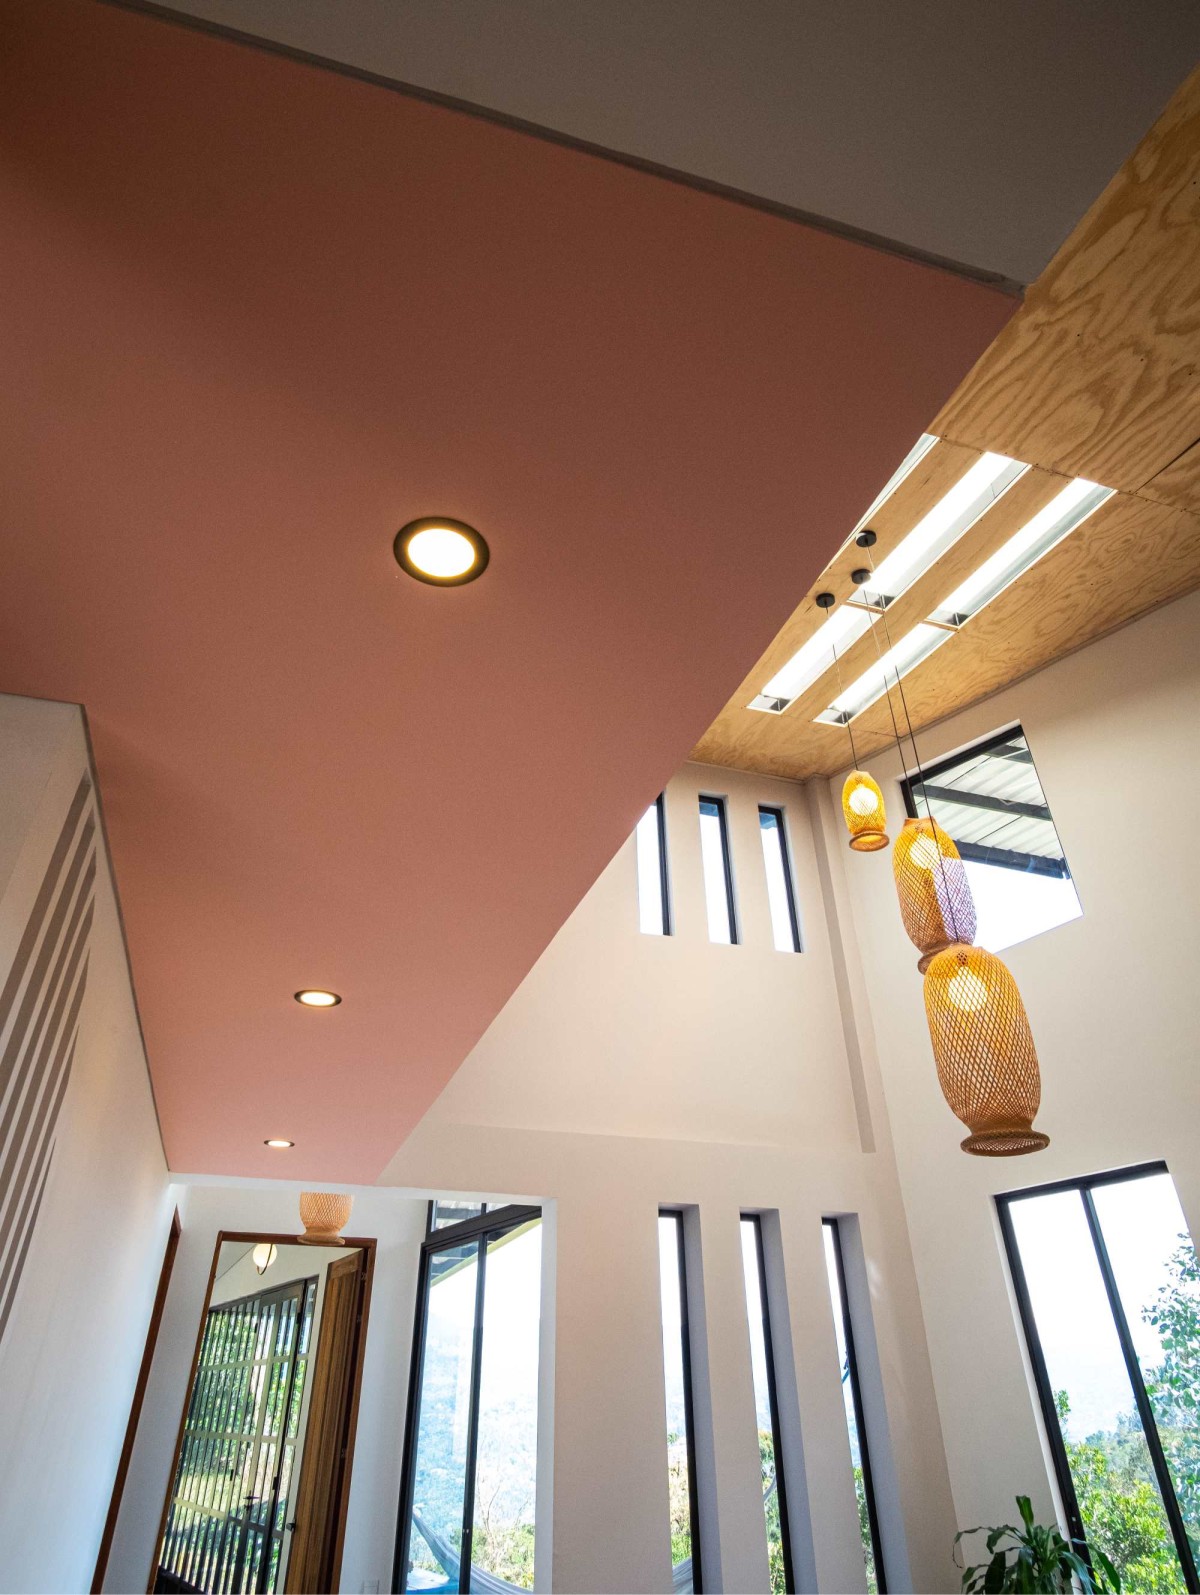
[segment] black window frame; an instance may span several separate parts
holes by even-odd
[[[846,1351],[848,1375],[855,1418],[876,1581],[877,1595],[887,1595],[887,1573],[876,1503],[869,1441],[855,1346],[854,1325],[850,1308],[839,1218],[826,1215],[822,1220],[823,1226],[831,1232],[838,1292],[836,1307],[840,1312]]]
[[[1087,1538],[1031,1299],[1011,1214],[1012,1204],[1022,1200],[1071,1191],[1079,1193],[1118,1340],[1185,1585],[1193,1595],[1200,1591],[1200,1579],[1149,1397],[1092,1194],[1098,1188],[1171,1172],[1164,1159],[997,1194],[995,1198],[1005,1253],[1014,1290],[1060,1496],[1071,1536],[1087,1547]]]
[[[433,1231],[434,1201],[427,1208],[426,1236],[421,1245],[402,1457],[401,1481],[391,1587],[394,1595],[404,1589],[410,1544],[419,1420],[419,1400],[425,1356],[426,1325],[431,1264],[435,1254],[473,1240],[479,1241],[468,1408],[463,1513],[463,1534],[459,1566],[459,1595],[466,1595],[470,1588],[482,1357],[487,1245],[495,1236],[542,1218],[541,1206],[517,1204],[488,1208],[485,1203],[483,1214]]]
[[[923,796],[938,776],[954,770],[967,760],[1003,747],[1019,738],[1025,743],[1025,748],[1012,750],[1012,757],[1033,767],[1036,775],[1036,764],[1022,725],[1018,722],[975,742],[921,769],[919,774],[904,773],[900,783],[906,815],[913,819],[927,817],[932,811],[925,796],[926,813],[922,814],[918,808],[914,787],[920,788]],[[1059,845],[1063,856],[1058,860],[1018,853],[953,838],[960,855],[966,861],[1069,881],[1073,879],[1060,838]],[[1045,816],[1058,835],[1052,812],[1042,787]]]
[[[653,805],[656,815],[656,830],[658,846],[659,878],[659,887],[661,902],[662,930],[658,934],[669,937],[675,933],[671,908],[670,879],[668,862],[665,805],[665,792],[658,795]]]
[[[660,1206],[658,1219],[669,1218],[675,1223],[680,1307],[684,1410],[686,1429],[685,1441],[688,1466],[688,1485],[693,1595],[703,1595],[703,1561],[701,1541],[693,1391],[691,1338],[685,1239],[685,1213],[681,1207]]]
[[[775,1367],[770,1295],[767,1279],[766,1260],[761,1213],[742,1211],[739,1222],[752,1225],[754,1229],[760,1299],[759,1304],[764,1338],[766,1371],[775,1468],[775,1485],[778,1502],[785,1591],[794,1592],[796,1588],[792,1555],[787,1492],[780,1423],[780,1413]]]
[[[792,857],[786,822],[786,810],[780,805],[758,804],[758,812],[760,819],[760,841],[762,833],[761,818],[765,814],[774,818],[779,839],[780,853],[786,892],[786,899],[792,939],[792,951],[799,954],[803,950],[801,936]],[[764,855],[764,870],[767,862]]]
[[[703,818],[702,805],[711,804],[716,808],[719,828],[726,902],[730,934],[730,943],[713,942],[710,934],[710,945],[741,945],[741,932],[738,918],[732,864],[727,802],[726,798],[701,792],[698,796],[698,818]]]

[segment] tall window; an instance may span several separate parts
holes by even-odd
[[[709,938],[712,943],[733,944],[738,941],[726,806],[722,798],[701,797],[699,803],[702,866],[706,901]]]
[[[782,808],[759,806],[760,835],[763,851],[774,945],[778,951],[799,952],[801,947],[792,868]]]
[[[1120,1571],[1126,1595],[1166,1595],[1198,1588],[1196,1565],[1200,1536],[1200,1265],[1166,1165],[1158,1164],[1048,1186],[998,1198],[1002,1230],[1070,1532],[1107,1554]]]
[[[1019,726],[923,770],[923,779],[913,777],[902,783],[909,816],[925,818],[928,814],[953,838],[962,857],[977,912],[977,942],[991,951],[999,951],[1080,916],[1082,911],[1064,852],[1025,737]]]
[[[677,1595],[702,1590],[697,1500],[683,1217],[682,1212],[663,1210],[659,1216],[660,1287],[664,1354],[667,1447],[673,1587]]]
[[[671,935],[664,795],[660,795],[640,819],[635,833],[638,881],[639,923],[642,933],[658,935]]]
[[[862,1398],[855,1352],[854,1334],[847,1293],[840,1231],[837,1219],[824,1219],[823,1228],[826,1269],[832,1304],[845,1412],[849,1439],[868,1589],[872,1595],[885,1595],[886,1587]]]
[[[394,1588],[404,1591],[485,1591],[489,1595],[533,1588],[541,1266],[540,1210],[506,1205],[436,1228],[440,1204],[431,1204],[429,1231],[422,1250]]]
[[[771,1592],[776,1595],[796,1589],[792,1571],[785,1484],[783,1478],[770,1311],[766,1283],[761,1221],[758,1215],[742,1215],[741,1240],[749,1329]]]

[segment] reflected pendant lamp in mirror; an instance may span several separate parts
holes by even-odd
[[[1040,1104],[1040,1077],[1038,1061],[1026,1012],[1014,979],[1000,958],[976,946],[957,942],[932,955],[925,973],[924,991],[927,1020],[941,1089],[949,1106],[971,1133],[960,1143],[965,1152],[983,1156],[1014,1156],[1045,1149],[1050,1139],[1032,1126]]]

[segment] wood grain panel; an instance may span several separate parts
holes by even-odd
[[[1072,476],[1081,475],[1130,493],[1141,489],[1196,440],[1200,427],[1200,74],[1196,69],[1027,295],[1026,300],[929,429],[955,441],[1006,453]]]
[[[1142,490],[1144,496],[1200,514],[1200,438],[1194,444],[1162,471],[1150,480]]]

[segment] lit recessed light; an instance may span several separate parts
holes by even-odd
[[[303,989],[294,994],[295,1000],[302,1005],[314,1008],[330,1008],[341,1003],[342,999],[339,995],[330,991],[315,989]]]
[[[288,1139],[280,1138],[271,1138],[265,1140],[263,1144],[269,1148],[276,1149],[288,1149],[294,1147],[294,1142]]]
[[[489,562],[489,546],[476,530],[463,522],[441,517],[427,517],[410,522],[398,532],[394,541],[394,551],[397,561],[406,572],[419,580],[436,585],[458,585],[477,579]]]

